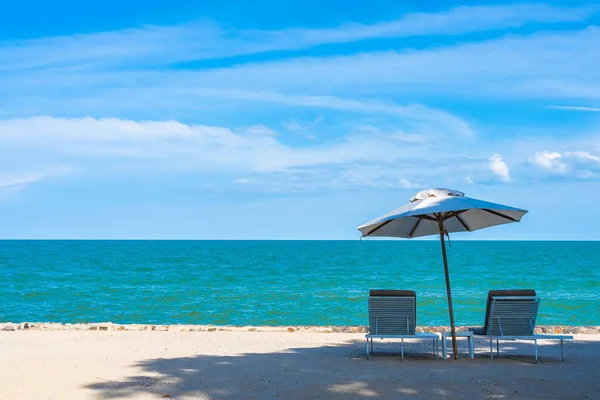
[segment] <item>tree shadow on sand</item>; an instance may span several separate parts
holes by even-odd
[[[103,399],[125,398],[145,395],[149,398],[195,399],[199,398],[218,399],[356,399],[379,398],[441,399],[466,398],[495,399],[528,398],[592,398],[600,388],[595,382],[592,371],[598,368],[597,354],[585,360],[569,360],[562,364],[551,349],[538,365],[533,364],[530,348],[519,345],[507,346],[501,349],[520,355],[516,358],[514,354],[491,361],[483,352],[471,361],[464,352],[459,360],[436,360],[429,347],[420,343],[406,344],[406,360],[401,363],[398,344],[377,345],[377,355],[366,360],[364,342],[350,341],[341,345],[303,348],[291,348],[284,351],[265,353],[247,353],[236,355],[197,355],[189,357],[148,359],[134,365],[139,374],[116,380],[99,380],[84,386],[97,392],[97,397]]]

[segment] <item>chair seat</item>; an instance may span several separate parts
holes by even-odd
[[[369,339],[373,338],[376,339],[395,339],[393,338],[402,339],[434,339],[439,340],[439,336],[435,333],[431,332],[418,332],[414,334],[400,335],[387,334],[383,335],[371,334],[367,334],[365,337]]]

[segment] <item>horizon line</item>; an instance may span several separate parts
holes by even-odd
[[[313,239],[227,239],[220,238],[210,239],[157,238],[0,238],[0,242],[7,241],[280,241],[345,241],[350,242],[357,241],[362,242],[362,238],[354,239],[321,239],[317,238]],[[600,242],[600,239],[457,239],[451,238],[452,242],[458,241],[463,242]],[[366,241],[376,242],[387,241],[385,242],[400,241],[433,241],[437,242],[438,238],[416,238],[412,239],[400,238],[373,239],[371,238]]]

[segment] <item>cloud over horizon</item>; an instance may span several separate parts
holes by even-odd
[[[48,172],[49,165],[60,174],[67,172],[64,165],[92,176],[106,172],[131,174],[144,173],[174,174],[192,172],[207,173],[247,187],[253,183],[285,187],[291,182],[308,190],[326,187],[329,183],[341,189],[369,187],[417,189],[437,184],[441,174],[446,175],[442,182],[449,184],[484,182],[495,177],[507,184],[514,180],[505,157],[498,152],[489,157],[475,155],[473,151],[484,154],[491,148],[483,143],[463,149],[474,138],[421,132],[405,138],[406,133],[386,132],[373,127],[359,127],[331,141],[317,141],[306,139],[293,145],[288,144],[277,130],[267,126],[229,127],[188,124],[176,121],[139,121],[118,119],[31,117],[11,120],[0,120],[0,155],[18,152],[22,155],[9,166],[21,176],[37,178],[14,181],[27,185],[57,174]],[[600,166],[600,156],[584,151],[584,144],[561,153],[543,151],[516,153],[510,157],[513,163],[522,164],[527,163],[544,170],[564,175],[571,171],[579,177],[591,176]],[[495,148],[507,155],[512,142],[494,143]],[[520,166],[515,173],[528,179],[537,178]],[[39,164],[39,174],[23,171]],[[489,174],[480,167],[487,162],[489,166]],[[570,160],[568,169],[563,160]]]

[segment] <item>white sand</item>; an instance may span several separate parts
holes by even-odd
[[[501,342],[501,358],[490,361],[487,351],[489,342],[477,340],[476,359],[471,361],[463,351],[459,360],[436,360],[426,345],[413,342],[407,346],[408,357],[404,363],[399,360],[399,346],[376,342],[376,350],[384,352],[366,360],[364,334],[260,332],[169,332],[18,331],[0,333],[0,399],[115,399],[119,398],[150,399],[170,398],[181,399],[326,399],[406,398],[411,399],[600,399],[600,335],[577,335],[575,340],[565,344],[566,361],[561,363],[558,344],[542,343],[539,364],[533,364],[533,344],[527,343]],[[460,350],[465,351],[464,341],[460,341]]]

